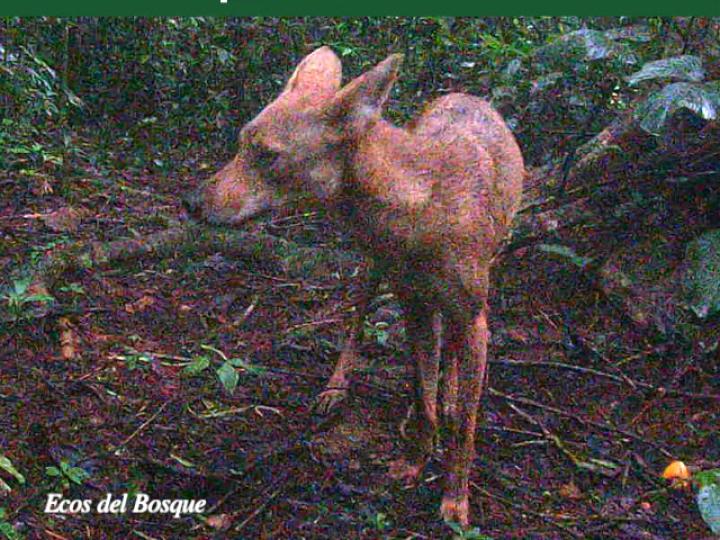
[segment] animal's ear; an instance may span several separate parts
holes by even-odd
[[[337,93],[329,109],[329,113],[332,117],[349,119],[354,127],[364,129],[372,122],[380,118],[383,106],[387,100],[391,89],[397,77],[403,58],[403,54],[393,54],[381,62],[372,69],[350,82]]]
[[[310,96],[314,95],[327,98],[335,94],[341,85],[342,71],[341,61],[329,47],[325,46],[319,48],[304,58],[296,68],[286,85],[284,92],[299,92]]]

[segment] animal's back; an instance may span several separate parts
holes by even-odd
[[[500,115],[489,103],[482,99],[468,94],[454,93],[442,97],[432,102],[417,120],[411,130],[418,136],[451,141],[460,138],[470,141],[483,149],[490,156],[492,170],[476,170],[472,173],[483,190],[487,190],[488,212],[492,218],[499,238],[504,237],[519,206],[520,202],[525,171],[522,155],[514,136]]]

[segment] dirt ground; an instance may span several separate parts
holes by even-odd
[[[375,300],[361,351],[369,366],[355,376],[350,398],[327,419],[312,414],[312,403],[331,371],[343,336],[341,321],[358,278],[351,272],[294,277],[256,261],[234,260],[220,253],[207,257],[179,256],[92,269],[66,276],[58,290],[64,321],[56,315],[0,326],[0,450],[26,478],[24,486],[0,472],[13,491],[0,495],[7,519],[26,538],[80,539],[123,538],[447,538],[452,533],[438,518],[442,476],[440,450],[417,487],[397,484],[386,476],[388,462],[403,453],[402,420],[406,417],[411,380],[406,362],[401,313],[389,293]],[[709,539],[689,489],[672,489],[659,475],[672,458],[700,466],[720,462],[719,402],[701,395],[720,393],[719,364],[676,330],[684,321],[669,308],[662,311],[672,324],[639,328],[576,269],[530,247],[505,255],[493,277],[490,388],[484,394],[471,493],[473,522],[484,535],[497,539],[608,538],[639,539]],[[52,194],[38,195],[34,181],[5,184],[0,199],[0,268],[5,276],[20,263],[75,240],[110,240],[158,231],[166,225],[158,216],[183,219],[177,195],[194,185],[197,160],[191,157],[177,178],[154,171],[116,172],[87,169],[84,175],[53,186]],[[626,269],[653,269],[646,288],[655,305],[667,301],[683,254],[688,213],[651,205],[631,223],[609,221],[575,231],[574,246],[589,254],[625,253],[618,262]],[[150,514],[44,514],[48,493],[62,491],[61,481],[45,470],[62,463],[83,469],[88,477],[63,489],[66,497],[100,500],[104,495],[143,492],[158,498],[207,499],[206,519]],[[315,212],[289,213],[251,227],[307,244],[335,245],[341,240]],[[53,231],[40,216],[70,205],[87,210],[77,231]],[[203,345],[247,362],[232,396],[215,375],[223,357]],[[211,367],[191,377],[183,368],[198,355],[208,355]]]

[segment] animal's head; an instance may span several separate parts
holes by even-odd
[[[238,224],[281,201],[287,193],[300,191],[309,193],[321,200],[330,199],[338,190],[355,141],[369,131],[381,115],[382,107],[396,78],[403,55],[392,55],[372,69],[341,88],[342,67],[339,59],[329,47],[321,47],[303,59],[297,67],[279,96],[240,130],[238,152],[234,159],[185,198],[185,204],[192,213],[212,223]]]

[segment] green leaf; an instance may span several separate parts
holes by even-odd
[[[219,47],[216,47],[216,52],[218,56],[218,59],[222,65],[224,65],[228,63],[233,57],[231,53],[227,50],[223,48]]]
[[[705,233],[690,243],[686,250],[685,260],[687,265],[683,280],[685,299],[690,309],[701,319],[705,319],[720,311],[720,228]]]
[[[720,469],[714,469],[696,474],[696,480],[700,485],[696,498],[697,503],[701,516],[714,534],[720,534]]]
[[[464,530],[462,526],[456,522],[446,521],[446,525],[454,531],[453,540],[493,540],[492,537],[483,534],[479,528],[475,527],[471,529]]]
[[[32,302],[49,303],[54,302],[54,297],[50,295],[44,294],[33,294],[23,298],[23,302],[26,303]]]
[[[709,469],[703,471],[697,472],[694,476],[694,481],[702,487],[713,485],[720,485],[720,469]]]
[[[20,534],[16,531],[10,523],[6,522],[0,522],[0,533],[8,540],[18,540],[21,538]]]
[[[21,484],[25,484],[25,479],[23,475],[15,468],[9,458],[1,454],[0,455],[0,469],[5,471],[11,475]]]
[[[669,119],[677,112],[681,110],[687,110],[705,120],[717,120],[720,107],[720,83],[695,83],[679,82],[670,84],[647,98],[636,110],[634,114],[642,129],[654,135],[661,135]]]
[[[669,79],[681,81],[702,81],[705,76],[705,72],[702,66],[702,62],[699,57],[690,55],[683,55],[659,60],[647,63],[637,72],[625,78],[630,85],[634,85],[642,81],[658,79]]]
[[[593,258],[585,257],[579,255],[572,249],[566,246],[555,244],[540,244],[536,247],[542,251],[559,256],[561,258],[565,259],[580,268],[584,268],[593,261]]]
[[[80,485],[91,476],[83,469],[78,467],[67,467],[64,471],[67,478],[77,485]]]
[[[46,467],[46,475],[53,477],[63,476],[62,475],[61,470],[54,466],[48,466],[50,467]]]
[[[25,295],[30,285],[32,279],[31,277],[27,277],[14,281],[13,286],[13,291],[16,295],[20,296]]]
[[[644,25],[638,24],[609,29],[605,33],[606,37],[615,40],[621,40],[639,43],[647,43],[653,40],[653,33],[648,26]]]
[[[625,44],[618,43],[600,31],[589,29],[582,29],[562,35],[551,43],[540,48],[534,54],[537,63],[542,64],[546,70],[572,68],[584,63],[616,58],[627,64],[632,64],[636,62],[636,58]]]
[[[257,375],[261,375],[266,372],[266,368],[252,364],[243,359],[239,358],[232,358],[227,360],[232,366],[242,368],[250,374]]]
[[[195,357],[190,363],[186,365],[183,371],[184,374],[190,376],[194,376],[200,373],[210,366],[210,359],[205,355],[200,355]]]
[[[64,88],[64,91],[69,103],[77,108],[84,108],[85,104],[82,99],[77,96],[74,92],[68,88]]]
[[[75,282],[62,286],[58,289],[63,292],[70,292],[85,295],[86,293],[82,285],[76,282]]]
[[[232,394],[237,386],[239,378],[237,371],[229,362],[225,362],[216,371],[218,378],[228,393]]]

